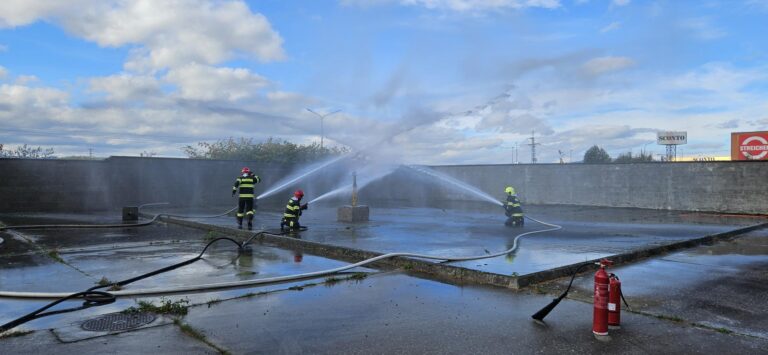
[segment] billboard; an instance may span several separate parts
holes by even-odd
[[[731,160],[768,160],[768,131],[761,131],[757,132],[737,132],[731,133]]]
[[[657,134],[657,144],[662,145],[678,145],[687,144],[687,132],[681,131],[658,131]]]

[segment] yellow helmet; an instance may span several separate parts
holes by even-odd
[[[505,191],[507,194],[514,195],[515,193],[515,191],[513,187],[509,186],[507,187],[506,187]]]

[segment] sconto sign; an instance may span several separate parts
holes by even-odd
[[[731,134],[731,160],[768,160],[768,131],[761,131],[759,132],[735,132]]]
[[[680,145],[687,144],[687,132],[681,131],[683,132],[673,131],[666,131],[662,132],[657,132],[657,145]]]

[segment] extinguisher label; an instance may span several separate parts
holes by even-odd
[[[594,307],[600,309],[606,309],[608,301],[608,284],[595,284]]]
[[[616,311],[616,304],[614,303],[608,303],[608,310],[611,311]]]

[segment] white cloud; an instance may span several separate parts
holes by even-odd
[[[586,73],[593,75],[598,75],[621,70],[633,66],[635,61],[627,57],[605,56],[607,57],[602,57],[594,58],[584,63],[583,68]]]
[[[708,17],[699,17],[695,18],[691,18],[683,20],[679,23],[680,27],[691,32],[696,38],[703,40],[715,40],[726,36],[727,32],[713,23],[712,19]]]
[[[91,92],[100,92],[106,94],[108,100],[121,102],[133,100],[150,99],[161,94],[161,86],[157,79],[153,76],[136,76],[125,73],[106,77],[93,78],[89,81]]]
[[[746,2],[747,6],[759,9],[768,11],[768,0],[746,0]]]
[[[607,25],[601,29],[600,30],[601,33],[605,33],[619,29],[621,26],[621,22],[615,21]]]
[[[493,10],[535,8],[543,8],[552,9],[561,7],[560,0],[342,0],[341,4],[369,6],[393,2],[397,2],[403,5],[418,6],[429,9],[442,10],[446,10],[458,12],[475,12]]]
[[[185,66],[173,69],[168,72],[164,79],[178,87],[178,96],[183,99],[209,101],[236,101],[256,96],[259,90],[267,86],[268,82],[265,78],[253,73],[249,69],[237,68],[220,68],[195,64],[190,64]]]
[[[763,67],[743,69],[737,69],[726,63],[708,63],[696,69],[675,77],[666,82],[670,88],[688,90],[705,90],[724,94],[729,93],[737,92],[749,85],[756,82],[765,82],[768,78],[768,68]]]
[[[5,0],[0,6],[0,26],[11,27],[24,25],[40,20],[50,21],[60,25],[72,34],[106,47],[138,46],[132,52],[132,56],[125,69],[141,71],[173,67],[193,62],[208,64],[216,64],[238,56],[252,57],[264,61],[280,60],[285,57],[282,46],[282,39],[271,27],[270,23],[263,15],[251,12],[247,5],[241,1],[190,0],[172,1],[138,0],[134,1],[112,0],[77,0],[59,1],[37,0]]]
[[[7,69],[2,66],[0,66],[0,79],[4,79],[7,75],[8,73]]]
[[[630,4],[631,2],[631,0],[612,0],[611,4],[614,6],[625,6]]]
[[[20,85],[25,85],[37,82],[39,80],[36,76],[32,75],[18,75],[15,80],[15,84]]]

